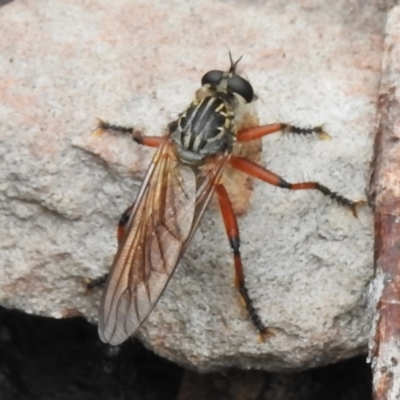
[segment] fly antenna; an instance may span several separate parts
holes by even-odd
[[[231,65],[229,71],[231,74],[235,75],[236,71],[236,68],[238,64],[243,57],[243,55],[237,60],[234,63],[232,56],[231,51],[228,49],[230,61]]]

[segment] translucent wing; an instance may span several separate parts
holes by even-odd
[[[120,245],[112,266],[103,296],[99,316],[99,335],[102,340],[115,345],[124,341],[136,331],[148,316],[156,304],[189,242],[214,191],[214,187],[221,174],[227,158],[223,157],[211,167],[207,164],[197,171],[180,163],[175,155],[172,142],[167,137],[154,156],[139,193],[130,218],[125,236]]]

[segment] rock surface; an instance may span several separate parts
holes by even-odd
[[[116,250],[115,227],[120,215],[133,200],[151,158],[152,150],[140,148],[129,139],[111,135],[91,136],[98,117],[114,123],[133,125],[149,135],[161,134],[166,124],[188,105],[206,70],[228,68],[227,45],[235,57],[245,53],[241,65],[260,97],[257,106],[261,123],[284,121],[307,127],[323,124],[333,139],[329,142],[278,134],[263,139],[261,163],[290,181],[317,180],[351,199],[364,199],[372,150],[386,11],[381,1],[372,0],[363,2],[299,0],[285,5],[280,1],[260,2],[188,2],[136,1],[55,0],[40,2],[12,2],[0,8],[0,263],[0,301],[3,306],[20,308],[29,312],[59,318],[77,310],[95,322],[100,293],[85,294],[84,278],[94,278],[106,272]],[[232,258],[218,209],[211,206],[162,299],[138,335],[147,346],[172,360],[204,370],[230,366],[285,370],[307,368],[365,352],[371,319],[366,309],[366,293],[372,274],[372,217],[368,209],[360,210],[358,219],[317,193],[290,193],[256,181],[248,210],[239,217],[246,282],[263,321],[277,333],[263,345],[241,306],[233,282]]]

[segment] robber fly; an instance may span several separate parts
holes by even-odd
[[[163,136],[143,136],[133,128],[123,127],[100,121],[99,129],[131,134],[134,141],[139,144],[157,148],[134,204],[128,208],[121,218],[118,231],[118,250],[108,276],[99,314],[99,335],[103,341],[115,345],[119,344],[135,333],[152,311],[171,278],[178,263],[189,244],[214,193],[217,195],[226,231],[233,254],[236,279],[235,283],[255,327],[264,339],[270,332],[259,316],[246,288],[240,251],[239,229],[233,208],[222,178],[224,170],[228,165],[253,177],[282,188],[293,190],[303,190],[314,189],[347,207],[356,215],[356,203],[334,192],[317,182],[289,183],[276,174],[245,158],[235,154],[239,143],[255,140],[278,131],[306,134],[315,133],[326,138],[322,128],[304,129],[281,123],[259,126],[251,121],[256,121],[252,107],[255,97],[251,84],[236,72],[239,59],[234,63],[230,54],[230,67],[228,71],[213,70],[206,73],[201,80],[201,87],[196,93],[195,99],[184,112],[168,125]]]

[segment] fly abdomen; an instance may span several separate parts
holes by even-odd
[[[190,163],[199,161],[208,156],[231,149],[235,136],[234,115],[230,106],[222,96],[210,96],[198,101],[193,102],[183,114],[179,118],[177,122],[176,129],[172,134],[182,161]]]

